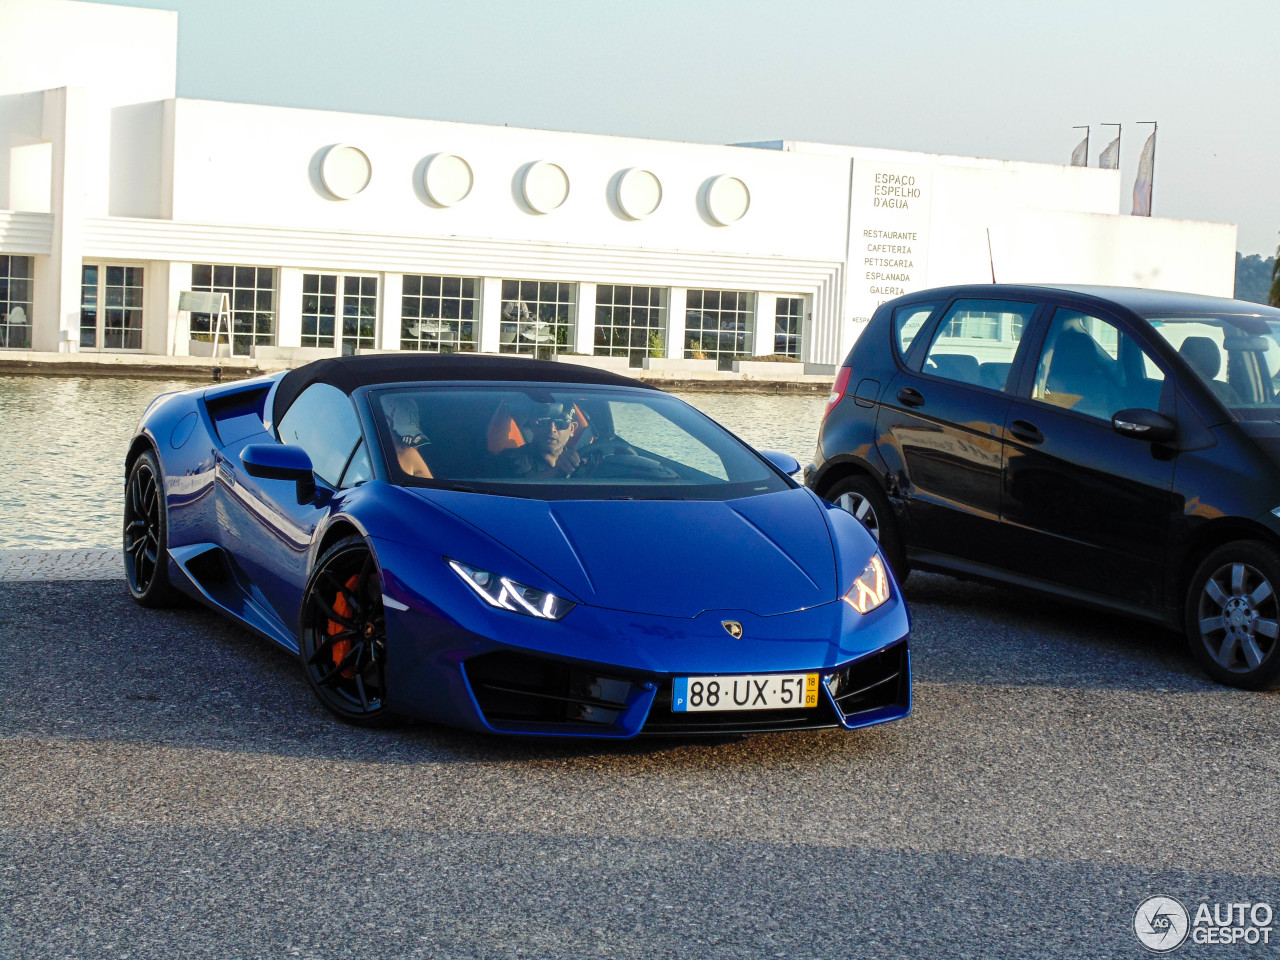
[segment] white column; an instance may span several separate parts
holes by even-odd
[[[52,142],[51,207],[53,218],[52,252],[50,258],[36,258],[34,274],[32,349],[36,351],[66,351],[79,342],[79,319],[83,255],[83,236],[85,208],[86,122],[85,91],[82,87],[69,86],[44,92],[42,124],[44,138]]]
[[[687,297],[687,288],[673,287],[668,290],[667,319],[665,336],[666,340],[666,357],[674,359],[684,358],[685,320]]]
[[[594,337],[596,310],[597,284],[590,282],[580,282],[577,286],[576,320],[571,348],[576,353],[591,355],[594,351]]]
[[[382,294],[378,306],[379,321],[378,348],[386,350],[400,350],[403,273],[388,273],[383,275]]]
[[[756,356],[764,356],[774,353],[774,336],[776,321],[776,309],[778,294],[770,293],[756,293],[755,314],[753,319],[752,354]]]
[[[484,277],[481,286],[481,305],[478,340],[480,353],[498,353],[501,318],[501,278]]]
[[[276,347],[297,347],[301,346],[303,279],[303,270],[295,268],[279,268],[278,273],[278,290],[276,326]],[[337,320],[340,325],[341,316]]]
[[[177,309],[180,293],[192,290],[193,264],[185,262],[170,262],[168,266],[166,320],[169,353],[175,356],[188,356],[190,352],[190,313],[179,313]]]

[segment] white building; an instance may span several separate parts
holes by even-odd
[[[236,352],[296,361],[351,350],[392,349],[570,352],[666,362],[786,353],[821,373],[840,361],[876,304],[911,289],[963,281],[1047,281],[1152,286],[1230,296],[1234,277],[1235,226],[1122,216],[1120,171],[777,141],[739,146],[704,145],[176,99],[176,13],[60,0],[3,0],[0,17],[7,55],[0,59],[0,350],[165,354],[209,353],[216,317],[179,309],[184,291],[226,292]]]

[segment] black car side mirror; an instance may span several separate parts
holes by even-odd
[[[1132,408],[1116,412],[1112,418],[1113,428],[1122,435],[1152,442],[1156,442],[1172,440],[1176,433],[1176,425],[1173,420],[1153,410],[1141,408]]]
[[[251,444],[241,450],[240,459],[247,474],[256,478],[292,481],[296,483],[298,504],[303,504],[315,499],[316,487],[312,463],[309,456],[303,448],[293,445]]]

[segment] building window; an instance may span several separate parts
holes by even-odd
[[[779,297],[776,302],[775,317],[774,354],[799,359],[800,355],[805,302],[803,298]]]
[[[709,290],[689,290],[687,296],[685,343],[685,358],[731,360],[737,358],[749,358],[752,354],[752,319],[754,311],[754,294],[749,292]]]
[[[521,280],[503,280],[499,352],[548,357],[568,350],[572,341],[573,311],[575,284]]]
[[[665,356],[666,303],[667,292],[665,288],[615,285],[602,285],[597,286],[596,313],[594,336],[594,354],[598,356],[624,356],[629,358],[631,366],[641,366],[644,356]]]
[[[0,347],[9,348],[30,349],[32,329],[32,277],[32,257],[0,255]]]
[[[86,264],[82,266],[82,297],[80,315],[80,345],[81,349],[142,350],[142,336],[144,283],[144,268],[118,265]]]
[[[232,352],[237,355],[248,355],[251,347],[273,345],[275,338],[276,301],[275,268],[265,267],[198,264],[193,266],[192,291],[225,292],[230,296],[232,319]],[[216,318],[209,314],[193,312],[190,317],[191,337],[198,340],[212,340]]]
[[[401,349],[443,353],[477,351],[476,320],[479,313],[479,280],[475,278],[405,275],[403,279],[401,319]]]
[[[337,275],[304,274],[303,285],[302,324],[300,346],[317,348],[333,347],[336,327],[337,307],[337,287],[338,279]]]
[[[338,316],[342,317],[342,355],[353,355],[359,349],[375,348],[376,344],[377,294],[377,277],[308,273],[303,275],[302,323],[300,345],[304,347],[333,348]]]

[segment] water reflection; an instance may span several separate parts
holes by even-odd
[[[208,380],[174,381],[143,378],[0,376],[0,548],[115,547],[119,545],[124,456],[140,416],[149,401],[160,393],[208,384]],[[754,446],[788,452],[804,464],[811,459],[826,395],[785,396],[733,393],[676,393]]]

